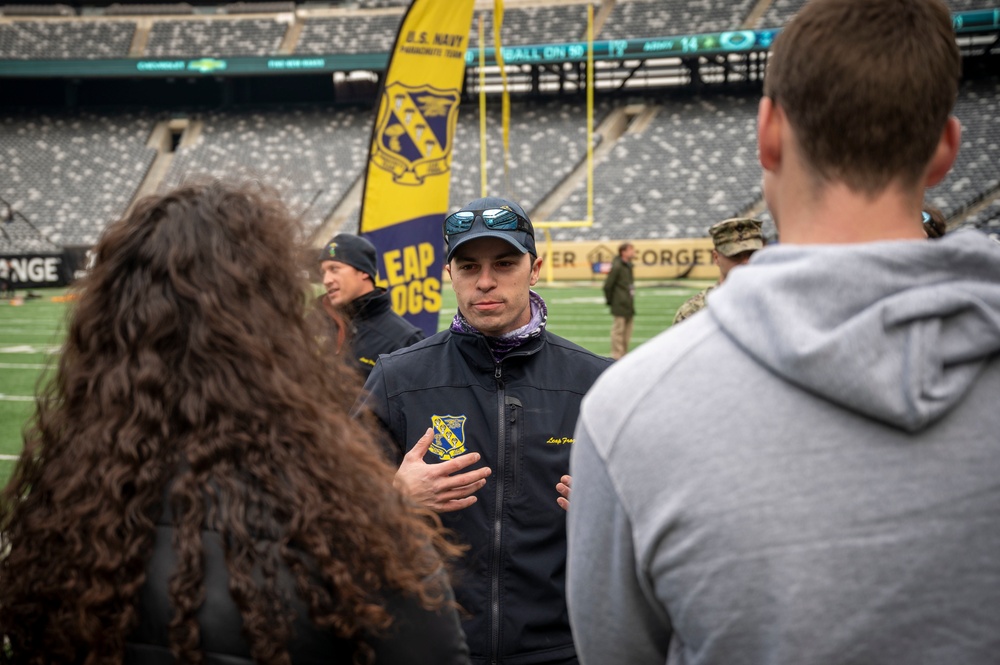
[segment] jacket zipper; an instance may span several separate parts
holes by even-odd
[[[518,416],[523,404],[516,398],[505,398],[505,412],[507,416],[507,429],[506,433],[511,463],[512,492],[511,497],[517,499],[521,494],[522,475],[520,443]]]
[[[495,665],[499,662],[500,614],[500,588],[502,525],[505,467],[505,455],[504,444],[506,437],[505,393],[501,370],[501,365],[497,363],[495,369],[495,379],[497,383],[498,423],[496,488],[492,561],[491,584],[491,663]]]

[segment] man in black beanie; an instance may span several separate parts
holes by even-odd
[[[424,338],[424,332],[392,311],[390,296],[385,289],[376,286],[375,277],[377,272],[375,247],[366,239],[352,234],[342,233],[333,237],[324,247],[319,258],[322,281],[326,293],[320,301],[335,326],[342,322],[347,333],[345,341],[358,369],[364,378],[368,376],[380,354],[387,354],[410,345]]]

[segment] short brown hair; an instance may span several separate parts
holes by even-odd
[[[763,93],[781,107],[791,123],[809,164],[822,180],[840,180],[853,190],[873,194],[882,190],[898,177],[906,187],[915,185],[929,162],[955,102],[962,67],[949,12],[942,0],[812,0],[791,20],[773,43]]]

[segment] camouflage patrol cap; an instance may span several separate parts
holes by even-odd
[[[710,227],[709,232],[712,237],[715,249],[727,258],[746,251],[755,251],[761,249],[764,244],[761,230],[762,222],[751,218],[732,218],[716,223]]]

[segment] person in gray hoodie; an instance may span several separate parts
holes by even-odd
[[[585,664],[786,665],[941,664],[992,665],[1000,661],[1000,245],[977,231],[960,231],[929,242],[920,223],[924,190],[944,179],[959,150],[960,127],[952,112],[961,66],[948,10],[940,0],[813,0],[781,31],[772,48],[757,126],[765,196],[783,242],[762,249],[713,296],[708,313],[660,334],[606,371],[585,398],[572,452],[573,491],[569,515],[568,604],[580,662]]]

